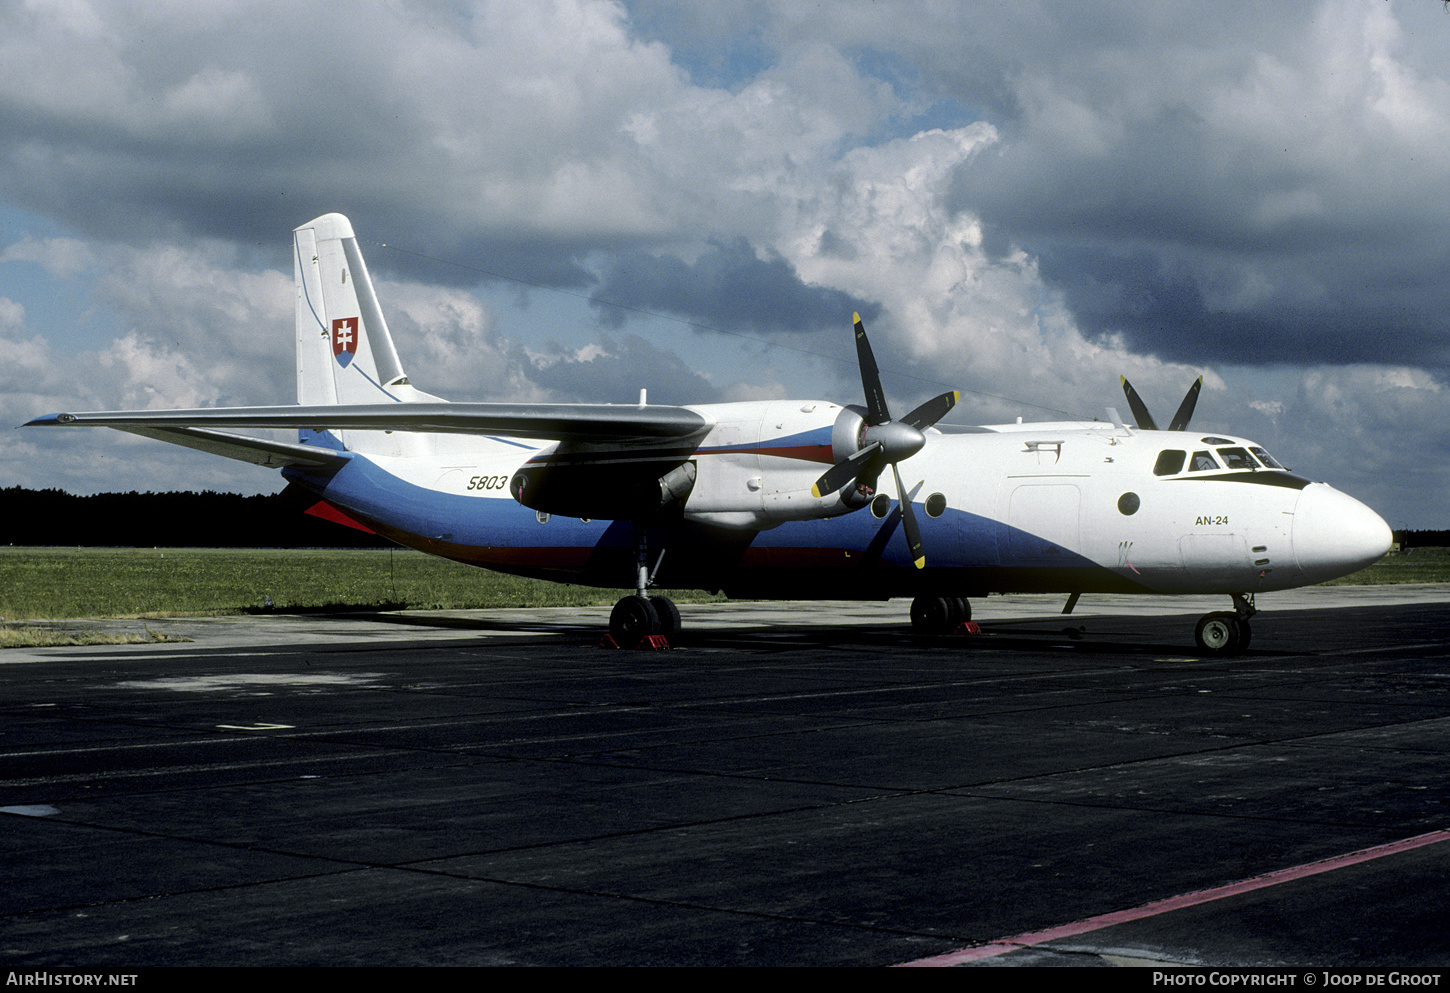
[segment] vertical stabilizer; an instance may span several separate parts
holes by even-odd
[[[335,213],[322,216],[294,230],[298,400],[303,405],[373,403],[415,399],[396,352],[349,220]]]

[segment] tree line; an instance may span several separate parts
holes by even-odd
[[[295,499],[288,494],[246,496],[219,492],[127,492],[76,496],[57,489],[37,490],[14,487],[0,490],[0,544],[35,546],[141,547],[308,547],[355,548],[392,547],[384,538],[303,513],[311,501]]]

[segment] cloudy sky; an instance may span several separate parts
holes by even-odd
[[[1196,375],[1207,377],[1194,428],[1252,436],[1292,467],[1370,502],[1395,526],[1450,528],[1450,13],[1439,0],[968,2],[964,0],[715,0],[711,4],[637,0],[386,0],[332,4],[233,0],[0,0],[0,414],[11,426],[53,411],[293,402],[291,228],[334,210],[353,219],[410,378],[423,389],[456,400],[633,401],[642,386],[657,403],[796,396],[860,402],[849,327],[852,309],[866,315],[891,401],[903,409],[948,387],[965,390],[958,423],[1106,416],[1125,373],[1164,421]],[[108,431],[0,431],[0,486],[272,492],[276,474]]]

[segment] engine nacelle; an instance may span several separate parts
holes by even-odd
[[[832,454],[834,461],[838,463],[852,456],[861,449],[863,436],[867,426],[865,416],[867,412],[864,407],[855,404],[843,407],[837,417],[832,430]],[[856,483],[841,490],[841,500],[847,511],[859,509],[868,505],[875,493],[872,489]]]
[[[865,416],[867,412],[864,407],[855,404],[842,407],[832,428],[832,454],[835,462],[840,462],[853,455],[862,448],[862,437],[867,426]]]
[[[716,423],[698,451],[698,478],[683,508],[686,519],[723,527],[763,530],[790,521],[822,519],[846,514],[868,503],[851,489],[814,497],[811,488],[844,448],[854,452],[854,439],[865,422],[861,408],[846,409],[827,402],[769,401],[723,405],[713,408]]]
[[[697,478],[696,463],[673,457],[627,457],[620,452],[616,461],[529,464],[519,469],[510,480],[509,492],[521,505],[552,515],[596,519],[656,520],[677,514],[688,498]]]

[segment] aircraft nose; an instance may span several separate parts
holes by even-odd
[[[1303,489],[1294,513],[1291,541],[1295,560],[1309,582],[1320,582],[1350,574],[1375,562],[1388,551],[1392,543],[1392,533],[1386,522],[1367,506],[1326,484],[1313,482]]]

